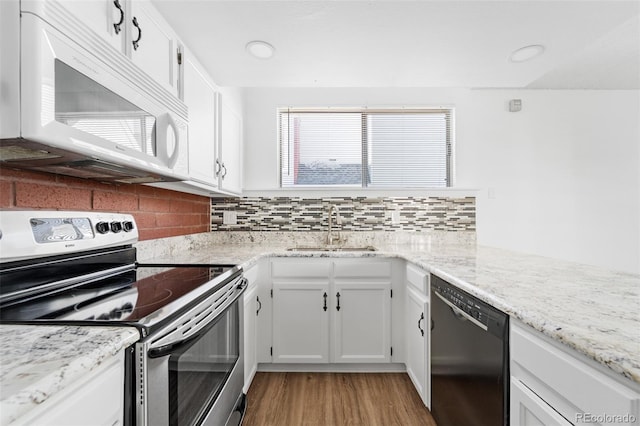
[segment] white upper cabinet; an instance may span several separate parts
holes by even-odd
[[[125,36],[126,18],[127,14],[126,9],[127,5],[126,0],[58,0],[58,2],[74,16],[93,30],[97,34],[119,51],[124,52],[125,46]]]
[[[193,180],[216,187],[218,183],[218,178],[216,173],[217,143],[216,133],[218,94],[213,83],[195,58],[189,51],[185,51],[185,57],[183,65],[184,87],[184,101],[189,111],[189,175]]]
[[[236,110],[230,101],[232,94],[223,94],[221,97],[221,106],[220,127],[219,131],[220,137],[218,163],[219,186],[223,191],[236,194],[240,194],[242,189],[242,122],[241,113]]]
[[[60,0],[57,2],[79,21],[84,24],[118,51],[128,57],[154,81],[175,96],[179,95],[180,79],[178,57],[178,38],[176,34],[149,0]]]
[[[174,95],[178,95],[179,80],[178,75],[178,41],[175,33],[160,14],[151,4],[148,0],[132,0],[131,5],[131,18],[127,23],[130,33],[130,42],[128,46],[128,50],[134,63],[142,69],[157,82]]]

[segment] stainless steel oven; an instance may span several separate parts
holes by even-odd
[[[110,325],[130,325],[138,328],[142,339],[131,348],[127,348],[124,424],[140,426],[213,425],[240,425],[244,414],[243,305],[241,298],[247,284],[240,267],[232,265],[198,264],[144,264],[136,262],[136,250],[131,244],[137,240],[137,229],[133,216],[112,213],[44,211],[0,211],[0,323]]]
[[[244,410],[244,396],[242,392],[244,376],[243,341],[243,305],[239,299],[245,287],[245,279],[238,277],[203,299],[197,304],[136,345],[136,383],[137,425],[166,425],[171,426],[240,424]]]

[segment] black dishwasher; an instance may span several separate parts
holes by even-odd
[[[463,425],[486,426],[509,425],[509,386],[508,319],[507,315],[436,276],[431,274],[431,410],[438,426],[458,426]]]

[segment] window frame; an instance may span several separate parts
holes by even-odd
[[[388,107],[380,108],[358,107],[278,107],[276,116],[278,155],[278,184],[280,190],[290,191],[310,189],[314,190],[323,189],[328,191],[341,190],[377,191],[411,189],[416,190],[425,190],[446,191],[454,188],[455,118],[455,106],[437,106],[435,107]],[[432,114],[445,114],[446,126],[445,156],[446,178],[446,183],[444,187],[424,186],[390,186],[378,187],[367,186],[367,175],[369,171],[368,158],[368,141],[366,129],[367,114]],[[308,185],[300,184],[289,186],[283,186],[282,168],[285,155],[283,151],[282,130],[282,115],[293,113],[361,113],[362,121],[361,128],[363,132],[360,145],[361,149],[361,184],[342,184]]]

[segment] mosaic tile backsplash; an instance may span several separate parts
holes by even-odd
[[[335,213],[333,218],[334,229],[348,231],[427,231],[432,230],[455,231],[476,231],[476,212],[475,197],[452,198],[448,197],[335,197],[313,198],[287,197],[245,197],[247,198],[212,199],[211,224],[211,231],[326,231],[328,227],[328,214],[330,205],[337,205],[342,224],[335,224]],[[224,211],[237,213],[237,224],[223,224]]]

